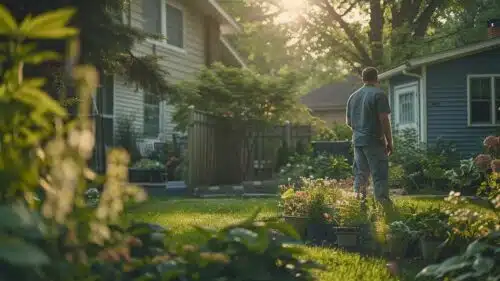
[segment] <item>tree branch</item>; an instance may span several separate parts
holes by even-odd
[[[365,48],[365,47],[361,42],[357,36],[354,31],[349,25],[341,16],[329,2],[328,0],[321,0],[328,13],[330,17],[333,21],[337,22],[344,31],[349,39],[353,44],[363,61],[363,65],[372,65],[372,59]]]
[[[350,13],[357,4],[357,2],[352,3],[340,16],[343,17]]]
[[[420,15],[415,22],[416,23],[414,28],[413,37],[416,38],[422,38],[424,37],[430,23],[431,19],[435,12],[444,2],[444,0],[431,0],[424,10]]]

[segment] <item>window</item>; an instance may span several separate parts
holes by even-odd
[[[143,19],[144,21],[143,28],[146,32],[166,37],[166,43],[171,46],[178,48],[184,48],[184,14],[182,9],[174,5],[167,3],[168,0],[142,0]]]
[[[101,84],[97,90],[96,99],[96,105],[98,116],[102,119],[102,124],[100,124],[102,132],[102,135],[105,146],[110,147],[114,145],[114,141],[113,137],[114,131],[113,124],[114,112],[114,86],[113,88],[114,81],[113,76],[106,75],[108,76],[101,75]]]
[[[398,105],[400,109],[399,112],[399,123],[403,125],[406,124],[414,123],[414,93],[412,92],[406,92],[399,95],[399,105]]]
[[[148,137],[154,137],[154,138],[158,137],[160,129],[160,103],[157,97],[153,94],[149,93],[145,93],[144,98],[144,135]]]
[[[417,124],[417,113],[418,107],[417,100],[418,86],[414,83],[399,86],[394,88],[395,104],[393,109],[396,123],[399,129],[412,128],[416,128]]]
[[[470,75],[468,78],[468,120],[470,125],[496,125],[500,124],[500,75]]]

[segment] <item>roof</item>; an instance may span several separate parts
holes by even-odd
[[[311,91],[306,95],[301,98],[302,103],[312,109],[331,109],[335,107],[339,107],[344,108],[350,95],[358,88],[362,86],[362,83],[359,77],[354,75],[349,75],[342,81],[326,85]]]
[[[384,72],[379,75],[379,79],[383,80],[399,74],[405,71],[408,71],[423,65],[431,64],[440,62],[477,53],[492,49],[500,46],[500,38],[495,38],[487,40],[478,43],[467,45],[462,47],[440,52],[426,56],[421,57],[408,60],[407,62],[399,66]]]

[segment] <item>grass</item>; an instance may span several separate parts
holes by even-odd
[[[143,206],[133,210],[128,216],[131,219],[157,223],[166,227],[171,231],[174,240],[180,243],[202,242],[204,238],[193,229],[192,225],[201,225],[205,227],[220,228],[247,218],[256,208],[261,208],[260,218],[268,218],[278,215],[277,199],[169,199],[167,200],[152,200]],[[332,249],[309,247],[304,247],[304,258],[312,259],[326,266],[326,270],[317,272],[318,279],[322,281],[329,281],[340,280],[345,281],[356,280],[385,281],[411,281],[415,275],[423,266],[418,263],[406,262],[402,268],[402,274],[398,277],[392,277],[386,268],[386,260],[379,258],[362,257],[358,254]],[[409,203],[422,210],[434,206],[446,203],[440,198],[435,198],[413,196],[397,198],[394,203],[403,210]],[[481,208],[479,205],[474,208]]]

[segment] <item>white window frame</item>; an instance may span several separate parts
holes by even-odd
[[[495,85],[495,78],[500,78],[500,74],[468,74],[467,77],[467,121],[469,127],[496,127],[500,126],[500,121],[498,122],[496,121],[497,117],[497,114],[500,114],[499,110],[496,108]],[[490,96],[491,106],[490,106],[492,122],[490,123],[472,123],[471,118],[471,84],[470,82],[472,78],[490,78],[491,91]]]
[[[394,104],[393,108],[394,114],[394,118],[396,125],[397,129],[401,130],[408,129],[414,129],[418,131],[418,119],[420,118],[419,113],[420,113],[418,105],[419,99],[418,94],[419,96],[418,82],[413,82],[405,84],[399,85],[394,87],[393,91],[394,95]],[[399,102],[400,100],[400,96],[409,92],[409,90],[413,92],[414,118],[413,123],[401,124],[400,119],[400,106]]]
[[[160,45],[181,53],[186,53],[186,27],[187,23],[185,9],[181,4],[173,3],[167,0],[140,0],[143,1],[161,1],[161,16],[160,14],[161,20],[161,34],[159,34],[165,38],[157,39],[147,38],[147,41],[151,42],[151,43]],[[182,31],[183,41],[183,47],[181,48],[177,46],[169,44],[167,41],[168,34],[167,33],[167,4],[180,10],[182,14],[183,27]],[[143,10],[142,17],[146,16],[145,15]]]
[[[159,138],[162,133],[162,116],[163,118],[162,111],[162,103],[160,100],[158,103],[158,133],[156,136],[152,135],[147,135],[146,133],[145,124],[145,115],[146,107],[150,106],[146,103],[146,95],[150,94],[152,94],[145,91],[143,93],[143,134],[145,139],[159,139]]]

